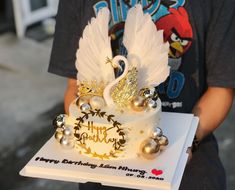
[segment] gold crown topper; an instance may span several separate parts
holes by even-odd
[[[78,87],[78,95],[79,97],[90,96],[101,96],[102,98],[103,94],[103,93],[105,86],[104,82],[90,81],[83,81],[83,83],[82,81]]]

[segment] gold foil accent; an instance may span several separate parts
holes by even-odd
[[[136,97],[138,93],[137,84],[137,77],[138,71],[136,67],[132,68],[134,69],[129,70],[127,74],[114,88],[111,93],[113,100],[117,105],[120,108],[125,108],[130,104],[134,97]]]
[[[90,81],[83,81],[78,87],[78,95],[79,97],[88,96],[101,96],[102,98],[103,94],[103,93],[105,86],[104,82]]]

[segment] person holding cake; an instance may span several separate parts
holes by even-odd
[[[235,56],[230,52],[235,46],[235,20],[233,16],[235,13],[235,3],[231,0],[220,1],[218,0],[212,0],[205,2],[195,0],[185,1],[177,1],[153,0],[151,1],[141,1],[144,12],[148,13],[151,17],[158,30],[163,30],[164,41],[169,44],[169,66],[171,67],[170,74],[164,83],[159,84],[156,88],[159,96],[162,102],[162,110],[172,112],[193,113],[199,117],[200,121],[195,137],[192,149],[192,156],[185,170],[180,189],[184,190],[191,189],[205,189],[222,190],[226,189],[225,172],[218,156],[218,150],[216,140],[212,133],[222,122],[226,117],[233,102],[235,83],[235,64]],[[109,24],[109,34],[111,38],[112,50],[114,55],[126,55],[126,48],[123,44],[123,37],[125,21],[127,16],[128,10],[136,5],[136,1],[116,1],[92,0],[88,1],[82,0],[70,0],[72,1],[60,0],[55,35],[49,68],[49,72],[63,76],[68,77],[68,84],[64,99],[65,113],[69,113],[69,105],[76,99],[77,93],[77,69],[75,68],[76,54],[78,47],[78,42],[88,21],[97,14],[104,7],[109,7],[111,14],[111,20]],[[87,184],[80,184],[80,189],[122,189],[115,187],[107,187],[92,183]]]

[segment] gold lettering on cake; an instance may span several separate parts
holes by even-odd
[[[89,154],[93,157],[104,159],[116,158],[118,153],[122,152],[126,142],[125,138],[125,134],[122,128],[120,123],[114,119],[115,115],[108,115],[107,113],[100,110],[91,110],[87,112],[82,112],[84,116],[77,118],[78,124],[77,122],[74,128],[76,130],[74,135],[76,139],[76,147],[80,147],[83,151],[81,152],[84,154]],[[99,124],[93,121],[92,118],[96,118],[95,117],[99,118],[108,124]]]
[[[86,144],[86,141],[89,140],[96,143],[97,142],[108,144],[109,143],[114,143],[114,146],[116,150],[117,148],[117,139],[115,138],[108,138],[107,129],[107,127],[103,126],[94,126],[94,122],[92,121],[88,121],[88,125],[83,125],[82,123],[81,127],[86,128],[87,128],[88,132],[85,132],[81,133],[79,141],[80,141],[84,144]],[[90,134],[88,133],[89,131],[90,133]]]

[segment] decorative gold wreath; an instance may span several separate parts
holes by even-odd
[[[125,137],[125,133],[124,133],[122,128],[120,128],[121,125],[122,124],[115,120],[114,119],[115,115],[109,115],[105,112],[100,110],[101,109],[97,109],[93,110],[90,110],[86,112],[80,112],[84,115],[75,119],[78,121],[75,125],[74,130],[75,128],[74,137],[78,139],[75,141],[77,141],[76,145],[80,147],[86,151],[84,153],[89,155],[89,154],[93,157],[103,159],[117,158],[117,154],[123,151],[122,147],[123,148],[126,142]],[[113,145],[115,150],[114,151],[110,151],[109,154],[105,153],[103,154],[99,154],[96,152],[92,152],[90,147],[88,147],[79,140],[80,138],[79,130],[80,130],[82,126],[81,125],[85,120],[89,119],[89,115],[93,116],[91,117],[97,116],[101,118],[106,118],[109,123],[112,123],[112,127],[108,128],[108,130],[112,129],[113,128],[117,128],[117,132],[121,138],[117,143],[118,145],[118,147],[114,146],[114,143]]]

